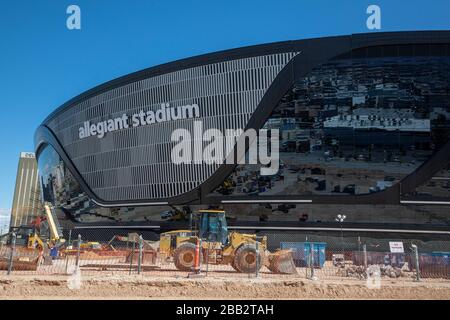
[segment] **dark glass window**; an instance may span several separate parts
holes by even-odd
[[[46,146],[44,150],[41,153],[38,160],[40,179],[42,189],[42,197],[44,201],[52,203],[54,206],[66,208],[75,213],[79,208],[84,208],[89,200],[86,194],[82,190],[78,183],[64,164],[57,152],[50,146]]]
[[[274,110],[264,127],[280,130],[280,170],[276,176],[264,177],[259,175],[260,169],[258,165],[240,165],[214,193],[225,195],[296,195],[300,196],[317,195],[357,195],[374,193],[388,189],[413,172],[436,151],[449,141],[450,133],[450,57],[413,56],[412,46],[384,48],[385,55],[389,55],[389,49],[399,50],[408,56],[371,58],[366,56],[381,55],[381,51],[374,48],[354,51],[351,59],[336,59],[316,68],[307,76],[298,81]]]
[[[427,201],[443,201],[448,202],[450,199],[450,163],[446,168],[442,169],[427,181],[419,186],[412,192],[404,196],[402,200]]]
[[[166,207],[141,207],[137,208],[131,207],[105,208],[100,207],[95,204],[82,189],[79,184],[53,147],[47,145],[42,151],[39,156],[38,161],[42,198],[46,202],[51,203],[57,213],[60,223],[64,226],[64,220],[68,219],[80,222],[119,221],[137,221],[146,219],[151,220],[161,220],[161,211],[169,209]]]

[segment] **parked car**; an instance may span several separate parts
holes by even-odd
[[[174,216],[175,214],[173,210],[168,210],[161,212],[161,216],[160,214],[162,220],[167,220]]]
[[[342,192],[345,193],[352,194],[350,195],[355,195],[356,191],[356,186],[355,184],[352,184],[345,186]]]

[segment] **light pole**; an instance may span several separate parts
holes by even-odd
[[[340,223],[341,237],[341,241],[342,253],[344,257],[344,261],[345,259],[344,247],[343,230],[343,222],[345,221],[346,217],[346,215],[344,215],[338,214],[334,221],[336,221]]]

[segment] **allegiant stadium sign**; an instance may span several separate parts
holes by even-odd
[[[107,133],[130,128],[131,127],[136,127],[177,120],[193,118],[199,118],[199,106],[196,104],[174,107],[170,107],[169,103],[162,103],[160,109],[156,110],[144,111],[142,110],[138,113],[130,115],[124,114],[119,117],[106,120],[95,123],[91,123],[90,121],[85,121],[82,127],[79,128],[79,138],[82,139],[97,135],[98,138],[103,138]]]
[[[175,129],[171,135],[171,141],[176,143],[172,149],[171,155],[172,163],[176,165],[183,164],[221,164],[225,162],[229,164],[246,164],[248,159],[248,164],[261,164],[261,175],[275,175],[279,169],[279,133],[278,129],[260,130],[259,134],[253,129],[244,130],[240,129],[227,129],[224,134],[218,129],[210,128],[203,133],[203,121],[193,121],[193,136],[189,130],[181,128]],[[166,122],[200,117],[199,112],[199,106],[195,104],[175,107],[170,107],[169,103],[163,103],[157,111],[148,111],[140,110],[140,112],[129,115],[125,113],[121,116],[94,123],[86,120],[79,129],[79,138],[82,139],[95,136],[102,138],[109,132]],[[203,151],[203,145],[200,141],[207,143]],[[236,144],[236,155],[232,150]]]

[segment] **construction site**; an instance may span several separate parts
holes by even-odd
[[[417,240],[377,239],[358,236],[324,237],[319,234],[243,233],[228,228],[225,210],[201,210],[192,214],[191,228],[186,230],[176,230],[160,233],[157,239],[153,233],[112,229],[107,231],[112,235],[109,241],[93,241],[101,231],[62,230],[58,227],[50,206],[45,205],[46,215],[27,227],[22,227],[2,236],[0,248],[0,299],[47,299],[51,297],[84,299],[101,298],[126,299],[192,298],[267,299],[450,299],[450,253],[438,250],[448,247],[446,241],[434,241],[422,242]],[[48,231],[49,238],[44,236],[43,230]],[[304,237],[306,241],[295,241]]]

